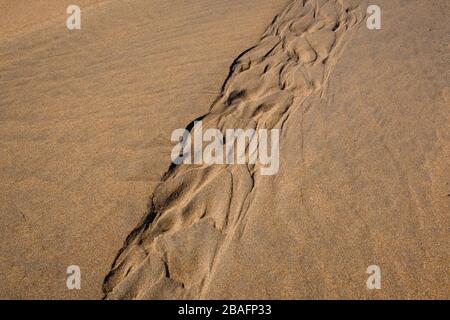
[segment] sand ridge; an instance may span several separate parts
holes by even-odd
[[[181,299],[449,299],[450,240],[448,230],[450,218],[450,120],[449,25],[450,1],[437,0],[229,0],[212,2],[208,0],[152,1],[148,0],[80,0],[82,30],[67,30],[65,23],[68,0],[14,1],[0,0],[0,8],[5,18],[0,23],[0,299]],[[185,127],[193,134],[195,120],[202,121],[203,128],[280,130],[278,171],[273,175],[261,176],[261,165],[170,165],[173,130]],[[369,3],[381,8],[381,30],[365,28],[365,13]],[[81,270],[81,290],[66,287],[68,265],[78,265]],[[381,269],[381,289],[367,288],[368,265]]]
[[[8,12],[10,19],[2,20],[6,37],[0,36],[0,119],[1,123],[0,216],[0,266],[1,298],[34,299],[93,299],[102,297],[101,285],[123,240],[135,227],[146,210],[148,198],[166,170],[166,160],[170,160],[170,132],[206,112],[211,101],[217,94],[232,60],[264,31],[268,21],[286,4],[286,0],[261,0],[256,8],[253,1],[230,0],[212,5],[210,0],[168,1],[133,0],[129,1],[79,1],[81,12],[81,30],[68,30],[65,21],[67,17],[66,8],[72,1],[51,0],[33,1],[5,1],[0,2],[11,8]],[[69,290],[66,286],[66,270],[69,265],[78,265],[81,269],[81,290]]]
[[[104,284],[104,290],[108,298],[145,299],[152,298],[208,298],[209,285],[214,275],[216,265],[231,239],[239,239],[245,231],[248,209],[262,185],[271,184],[270,178],[262,177],[257,172],[257,166],[195,166],[180,165],[171,167],[156,190],[152,198],[152,208],[140,226],[129,236]],[[210,112],[200,118],[206,127],[219,128],[223,133],[227,128],[261,129],[282,128],[294,108],[304,108],[304,102],[322,94],[328,77],[349,30],[363,21],[365,12],[359,1],[308,1],[292,1],[272,22],[258,44],[242,53],[233,64],[219,96],[213,104]]]

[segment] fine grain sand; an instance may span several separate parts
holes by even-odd
[[[448,1],[373,0],[382,10],[382,29],[369,31],[365,23],[367,0],[289,0],[165,1],[131,0],[82,1],[82,30],[70,31],[65,28],[65,10],[70,1],[13,2],[0,0],[0,44],[0,298],[215,299],[336,299],[386,299],[449,298],[450,131],[450,27],[447,22],[450,6]],[[280,169],[276,175],[262,176],[257,165],[170,165],[171,131],[188,126],[200,116],[206,128],[280,129]],[[66,289],[66,267],[73,264],[82,267],[82,290]],[[367,290],[367,266],[378,265],[382,271],[382,290]]]

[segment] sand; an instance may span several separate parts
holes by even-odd
[[[170,132],[209,110],[210,103],[219,92],[229,66],[237,55],[256,41],[274,15],[286,5],[286,1],[260,1],[257,8],[252,1],[229,1],[211,6],[209,1],[127,1],[127,6],[120,1],[101,2],[97,7],[93,0],[85,10],[82,4],[82,30],[69,32],[65,25],[67,1],[54,0],[13,8],[17,18],[14,23],[29,17],[37,17],[37,24],[0,41],[0,137],[1,144],[0,195],[0,268],[1,298],[101,298],[103,280],[124,240],[145,214],[149,197],[170,163]],[[82,273],[82,289],[69,291],[66,287],[66,268],[71,264],[79,265]],[[11,6],[11,1],[1,1],[0,11]],[[50,19],[34,13],[43,6],[42,13],[55,18]],[[10,24],[11,30],[18,27]]]
[[[373,0],[382,10],[382,29],[370,31],[366,26],[367,0],[224,1],[212,6],[204,0],[168,2],[138,1],[85,1],[81,31],[68,31],[64,24],[66,4],[48,0],[45,7],[12,6],[1,0],[0,9],[22,18],[7,20],[0,36],[0,115],[1,167],[0,298],[215,299],[437,299],[448,299],[450,183],[449,28],[446,19],[450,5],[442,1]],[[206,128],[280,129],[280,169],[275,175],[261,176],[260,165],[170,165],[171,131],[187,126],[200,116]],[[73,263],[82,269],[82,290],[66,289],[66,268]],[[368,291],[366,268],[374,264],[382,269],[382,289]],[[46,14],[28,19],[38,9]]]

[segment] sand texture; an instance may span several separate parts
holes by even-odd
[[[82,298],[97,299],[103,297],[102,284],[123,241],[136,226],[146,211],[149,197],[170,163],[170,133],[207,111],[228,72],[228,68],[238,54],[257,41],[273,17],[286,5],[287,1],[259,0],[256,7],[254,1],[228,0],[211,6],[211,0],[167,1],[133,0],[129,1],[80,1],[82,30],[70,31],[66,28],[66,8],[72,1],[51,0],[39,1],[17,0],[0,0],[0,15],[14,15],[8,30],[15,30],[0,38],[0,253],[0,298]],[[66,286],[66,268],[72,264],[80,266],[82,278],[81,290],[68,290]],[[19,22],[30,21],[19,33]]]
[[[48,1],[45,17],[7,22],[0,36],[0,129],[1,157],[0,298],[213,299],[449,299],[450,129],[450,34],[448,1],[364,0],[232,0],[213,2],[204,0],[184,1],[84,1],[83,30],[69,33],[64,25],[64,4]],[[204,128],[218,128],[224,135],[227,129],[280,129],[279,170],[275,175],[261,175],[261,164],[171,164],[171,131],[183,127],[193,132],[194,123],[201,120]],[[67,290],[65,267],[79,264],[83,272],[83,290]],[[382,10],[382,26],[379,31],[366,28],[368,4],[377,4]],[[382,269],[382,289],[368,291],[366,268],[374,264]],[[21,15],[19,7],[8,6],[11,15]]]

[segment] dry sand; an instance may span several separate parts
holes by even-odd
[[[0,0],[0,10],[18,18],[2,21],[0,37],[0,137],[1,149],[0,298],[100,298],[105,294],[109,299],[248,298],[362,298],[449,298],[450,128],[450,96],[448,2],[437,0],[421,1],[373,0],[382,10],[382,30],[368,30],[365,25],[367,0],[224,1],[211,5],[211,1],[85,1],[86,10],[82,11],[82,30],[69,32],[64,25],[66,3],[46,0],[46,7],[16,6]],[[262,176],[256,165],[183,165],[170,167],[171,131],[184,127],[201,115],[210,128],[280,128],[280,171],[274,176]],[[82,268],[82,290],[68,291],[65,285],[66,267],[74,263]],[[382,268],[382,290],[366,290],[366,267],[375,264]],[[27,20],[36,10],[44,15]]]
[[[0,298],[101,298],[103,280],[125,238],[144,215],[149,197],[170,163],[170,132],[207,111],[228,72],[228,68],[236,56],[257,40],[275,14],[285,6],[288,1],[258,1],[257,8],[252,1],[232,0],[211,6],[211,1],[106,1],[84,8],[81,1],[82,17],[82,30],[69,32],[65,27],[66,9],[70,1],[51,0],[37,2],[0,0],[0,13],[16,14],[17,19],[12,19],[8,30],[17,30],[19,21],[31,19],[32,25],[8,38],[3,33],[0,45],[0,141],[1,145],[0,178]],[[82,291],[66,289],[66,267],[72,264],[80,265],[82,273]]]

